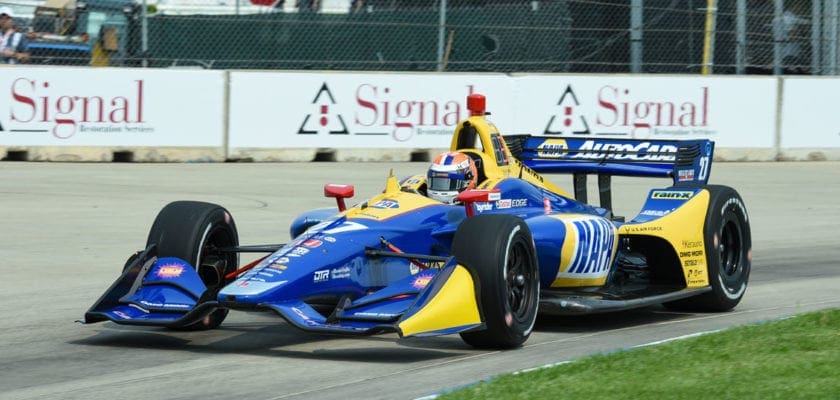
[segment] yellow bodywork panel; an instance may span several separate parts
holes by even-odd
[[[619,233],[623,235],[646,235],[660,237],[672,244],[676,251],[682,266],[687,287],[701,287],[709,285],[703,229],[710,196],[708,191],[702,190],[695,194],[676,210],[660,218],[646,223],[636,224],[625,224],[619,228]],[[650,196],[655,199],[659,191],[654,190]]]
[[[481,320],[476,295],[475,285],[471,274],[465,267],[458,265],[443,285],[421,309],[397,324],[402,336],[410,336],[429,332],[440,331],[452,328],[480,324]]]

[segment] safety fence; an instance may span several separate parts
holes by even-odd
[[[838,68],[840,0],[373,0],[91,0],[58,4],[74,4],[74,9],[20,8],[17,21],[21,29],[30,31],[33,42],[31,62],[37,64],[106,65],[128,67],[192,67],[217,69],[500,72],[590,72],[837,75]],[[8,4],[29,3],[33,0],[11,0]],[[73,42],[68,38],[84,36],[87,41]]]

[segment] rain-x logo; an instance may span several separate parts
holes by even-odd
[[[368,83],[361,83],[356,87],[353,102],[340,102],[335,99],[347,98],[339,93],[337,98],[326,82],[323,82],[311,102],[311,111],[303,116],[297,133],[304,135],[328,134],[335,135],[391,136],[394,141],[404,142],[418,135],[450,135],[453,127],[459,122],[466,111],[463,102],[456,100],[443,100],[439,98],[419,98],[401,93],[395,88]],[[473,93],[473,85],[467,85],[467,95]],[[347,118],[348,113],[353,115]]]
[[[661,135],[710,135],[717,132],[709,130],[709,115],[710,87],[698,87],[699,91],[676,91],[672,93],[656,93],[655,99],[640,96],[629,88],[610,85],[601,86],[592,93],[584,93],[583,98],[595,98],[596,102],[581,101],[570,83],[560,96],[557,105],[559,111],[550,116],[543,133],[545,135],[559,135],[638,136]]]

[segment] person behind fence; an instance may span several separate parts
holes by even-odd
[[[0,31],[2,31],[2,38],[0,38],[0,62],[4,64],[15,64],[28,61],[29,56],[28,45],[28,41],[23,33],[17,32],[14,26],[14,19],[12,10],[9,7],[3,6],[0,9]]]

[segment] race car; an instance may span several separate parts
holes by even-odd
[[[470,116],[456,125],[450,151],[469,157],[476,184],[444,202],[431,196],[447,173],[426,172],[399,180],[391,173],[381,194],[347,208],[345,200],[354,196],[353,185],[326,184],[323,195],[335,198],[337,207],[305,211],[290,225],[291,240],[288,244],[240,246],[233,216],[223,206],[195,201],[176,201],[162,208],[152,226],[144,249],[133,254],[124,265],[122,274],[85,314],[83,323],[106,321],[129,325],[150,325],[189,330],[210,329],[220,325],[230,310],[274,312],[296,328],[311,332],[366,335],[394,331],[401,337],[459,334],[467,344],[481,348],[512,348],[522,345],[530,335],[538,314],[572,315],[608,312],[660,304],[673,309],[719,311],[733,309],[744,296],[750,271],[751,241],[748,213],[740,195],[730,187],[707,184],[715,145],[709,140],[640,140],[518,135],[505,138],[486,117],[485,97],[474,93],[467,100]],[[612,214],[610,176],[672,177],[673,186],[651,189],[640,212],[630,220]],[[556,186],[543,175],[549,173],[573,174],[573,195]],[[601,204],[587,204],[586,178],[597,174]],[[239,254],[266,253],[240,267]]]

